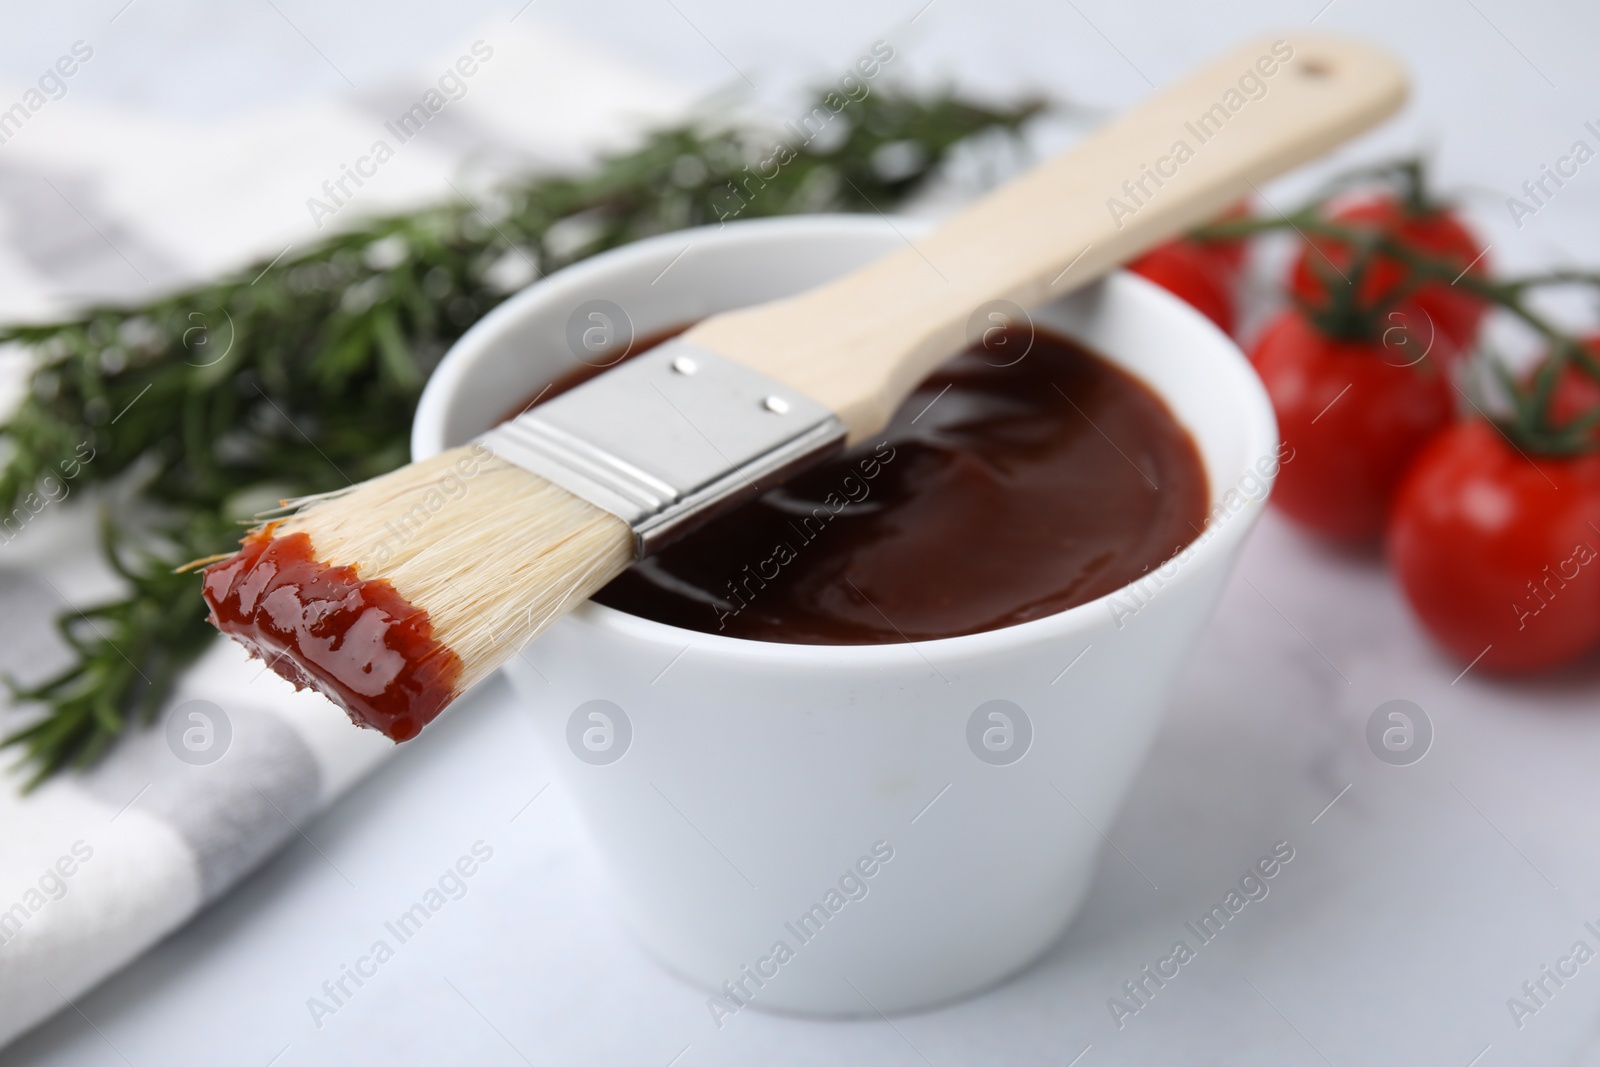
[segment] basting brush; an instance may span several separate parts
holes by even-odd
[[[482,435],[474,442],[343,491],[300,502],[297,510],[250,533],[235,555],[205,567],[203,583],[213,622],[298,686],[317,687],[361,724],[404,741],[539,632],[647,553],[720,511],[880,429],[923,377],[963,347],[969,316],[990,301],[1037,307],[1220,212],[1266,180],[1337,145],[1394,112],[1406,95],[1405,72],[1390,55],[1366,44],[1322,36],[1296,35],[1247,45],[1214,62],[957,215],[926,240],[800,296],[719,315]],[[417,514],[404,539],[389,534]]]

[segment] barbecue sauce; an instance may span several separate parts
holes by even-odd
[[[944,638],[990,630],[1050,615],[1111,593],[1171,558],[1199,535],[1206,521],[1207,481],[1195,444],[1158,396],[1130,375],[1070,340],[1018,328],[966,350],[920,384],[881,434],[717,518],[629,569],[593,597],[604,605],[671,625],[733,637],[805,644],[873,644]],[[546,396],[571,386],[563,379]]]
[[[302,532],[275,537],[273,524],[247,537],[236,554],[203,570],[203,590],[213,625],[240,642],[298,688],[315,687],[339,704],[357,725],[375,728],[396,742],[410,740],[454,698],[462,665],[455,653],[434,639],[426,613],[410,604],[385,580],[359,578],[354,567],[330,565],[316,560],[310,538]]]

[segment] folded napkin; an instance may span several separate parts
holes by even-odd
[[[157,287],[205,276],[312,241],[350,217],[452,197],[464,170],[487,175],[583,161],[598,148],[628,140],[638,126],[683,114],[686,95],[529,18],[485,26],[406,79],[337,100],[310,100],[201,126],[94,105],[69,94],[4,145],[0,160],[0,321],[61,313],[76,298],[139,299]],[[0,1045],[60,1009],[228,890],[394,749],[381,735],[353,728],[339,711],[316,694],[298,693],[231,643],[218,640],[186,676],[152,729],[137,729],[88,774],[62,774],[27,796],[20,795],[21,774],[0,773]],[[91,506],[76,498],[51,504],[0,548],[0,667],[25,683],[41,680],[72,661],[52,621],[59,610],[115,593],[116,582],[94,553]],[[319,186],[381,137],[399,145],[393,159],[332,219],[311,201],[327,204]],[[451,72],[445,105],[401,143],[387,127]],[[25,361],[0,358],[0,397],[17,395]],[[36,710],[0,708],[0,729],[12,730]]]

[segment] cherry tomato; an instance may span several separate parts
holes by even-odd
[[[1293,520],[1332,539],[1351,542],[1372,541],[1381,536],[1392,494],[1410,460],[1428,438],[1453,421],[1454,396],[1441,362],[1424,353],[1416,339],[1402,331],[1373,342],[1342,341],[1325,336],[1299,310],[1289,310],[1272,321],[1257,342],[1250,357],[1271,398],[1285,445],[1293,450],[1293,459],[1282,466],[1271,500]]]
[[[1224,332],[1231,334],[1235,323],[1233,288],[1234,271],[1225,256],[1191,239],[1180,239],[1158,246],[1130,264],[1128,268],[1173,293],[1204,314]]]
[[[1420,214],[1409,212],[1399,199],[1385,195],[1350,202],[1332,212],[1331,221],[1379,231],[1413,246],[1418,252],[1450,261],[1464,270],[1471,264],[1474,274],[1488,270],[1483,247],[1451,210],[1443,209]],[[1451,343],[1453,352],[1466,352],[1472,345],[1486,307],[1480,299],[1444,280],[1424,283],[1408,298]],[[1314,236],[1296,259],[1289,286],[1293,294],[1314,310],[1324,308],[1330,303],[1325,278],[1332,277],[1334,284],[1343,284],[1333,272],[1351,273],[1352,251],[1343,242]],[[1409,280],[1405,266],[1390,256],[1376,255],[1365,269],[1357,304],[1369,308],[1386,299]]]
[[[1457,659],[1488,670],[1527,672],[1568,663],[1600,645],[1600,454],[1563,458],[1521,455],[1491,424],[1475,419],[1440,433],[1418,457],[1399,490],[1387,534],[1387,551],[1408,601],[1429,632]]]
[[[1563,369],[1551,401],[1550,420],[1553,428],[1559,429],[1568,426],[1571,422],[1600,408],[1600,381],[1571,363]],[[1600,338],[1588,338],[1585,343],[1590,350],[1600,357]],[[1600,424],[1591,427],[1586,437],[1589,441],[1600,442]]]
[[[1600,381],[1574,363],[1570,363],[1559,372],[1546,415],[1548,430],[1561,431],[1568,429],[1573,422],[1600,410]],[[1540,363],[1521,377],[1521,388],[1531,394],[1536,385],[1538,374],[1545,364]],[[1594,424],[1582,438],[1594,444],[1600,444],[1600,424]],[[1591,337],[1583,342],[1590,352],[1600,355],[1600,337]]]

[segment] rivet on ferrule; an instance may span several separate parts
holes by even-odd
[[[633,529],[640,554],[843,446],[848,431],[831,410],[762,373],[680,339],[673,339],[489,431],[479,439],[501,458],[538,475],[626,521]]]

